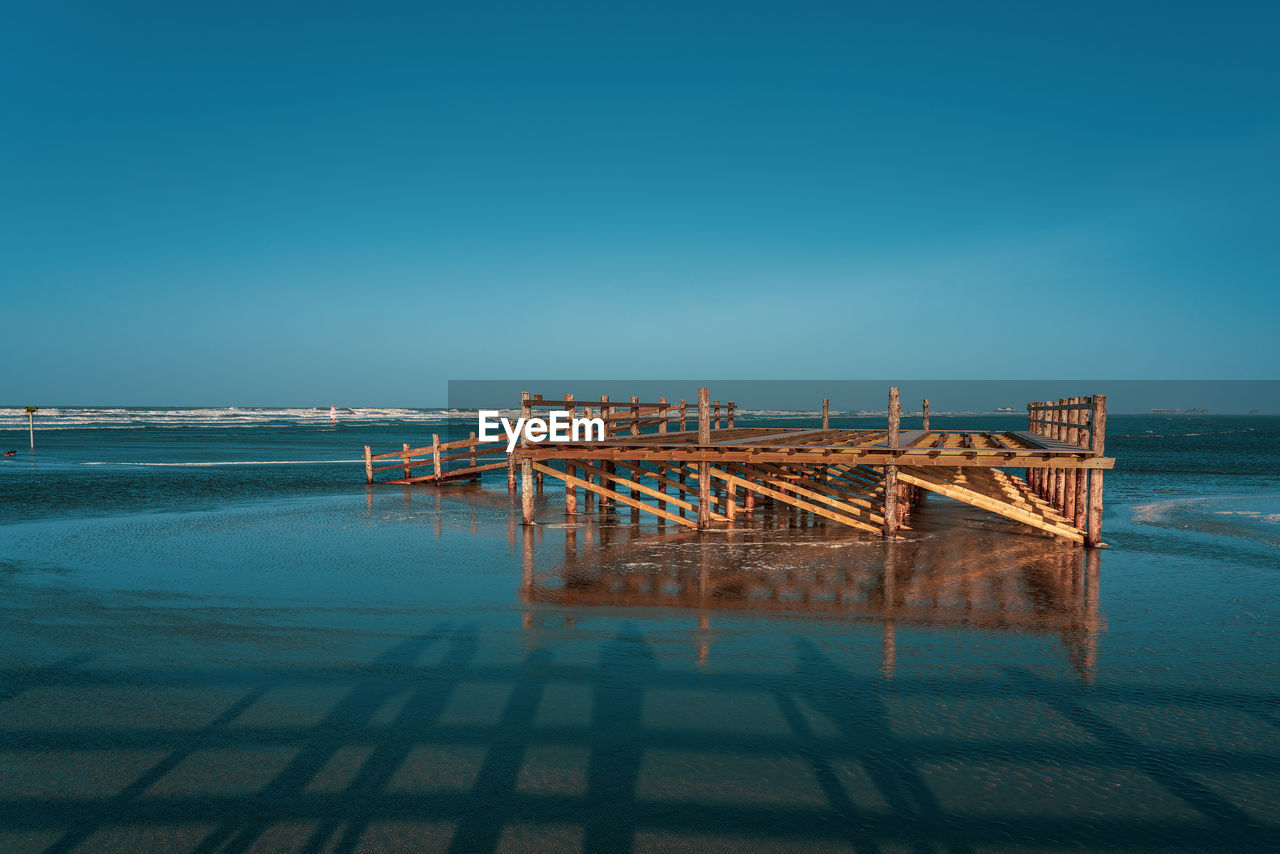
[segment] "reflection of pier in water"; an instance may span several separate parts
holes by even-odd
[[[525,602],[568,607],[660,607],[695,611],[700,629],[708,630],[715,611],[758,610],[883,622],[882,672],[892,676],[896,662],[895,630],[899,625],[954,629],[1001,630],[1058,636],[1081,679],[1092,681],[1101,620],[1098,614],[1098,552],[1063,547],[1047,547],[1043,539],[986,537],[976,533],[878,543],[830,537],[829,529],[811,528],[809,540],[797,541],[796,532],[742,531],[710,538],[693,533],[653,534],[636,526],[588,526],[566,528],[564,561],[553,571],[535,571],[533,530],[523,529],[524,573],[521,595]],[[698,656],[704,662],[710,654],[710,631],[700,633]]]

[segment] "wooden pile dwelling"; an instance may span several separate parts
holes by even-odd
[[[375,472],[397,470],[403,475],[392,483],[434,483],[477,478],[484,471],[506,468],[509,491],[521,486],[523,522],[535,523],[535,495],[545,476],[563,481],[567,516],[624,505],[675,525],[702,530],[749,521],[760,504],[784,505],[827,522],[890,538],[909,527],[911,509],[925,491],[946,496],[1073,543],[1100,546],[1104,470],[1115,465],[1104,453],[1106,412],[1105,395],[1029,403],[1026,431],[931,429],[928,400],[924,400],[920,428],[904,428],[898,388],[890,388],[886,428],[830,429],[828,400],[823,400],[821,428],[735,426],[736,405],[713,403],[704,387],[696,403],[612,401],[606,396],[595,402],[522,394],[521,415],[527,419],[542,410],[567,410],[571,417],[601,417],[606,428],[603,440],[547,443],[523,442],[508,456],[503,443],[480,443],[475,437],[441,445],[437,435],[431,447],[374,455],[365,447],[366,481],[373,484]],[[411,470],[429,465],[432,473],[414,477]],[[375,468],[374,461],[394,459],[400,463]],[[447,462],[467,462],[449,469]]]

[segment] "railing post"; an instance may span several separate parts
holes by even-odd
[[[687,432],[687,399],[681,399],[679,413],[679,418],[680,432]]]
[[[1075,515],[1075,505],[1077,469],[1065,469],[1064,474],[1063,507],[1062,514],[1069,520],[1073,520]],[[1078,402],[1078,398],[1066,398],[1067,403],[1071,408],[1067,410],[1065,420],[1069,426],[1066,429],[1064,440],[1073,445],[1078,445],[1078,427],[1080,410],[1075,408]]]
[[[659,398],[660,414],[658,425],[658,432],[665,435],[668,431],[668,424],[667,420],[670,414],[668,406],[668,400],[664,397]]]
[[[1059,468],[1055,470],[1056,474],[1054,484],[1054,506],[1061,512],[1065,505],[1066,470]],[[1065,440],[1067,434],[1065,425],[1066,421],[1066,414],[1070,410],[1066,410],[1067,398],[1059,398],[1058,416],[1054,419],[1060,423],[1055,427],[1054,438],[1061,442]]]
[[[930,430],[930,406],[928,398],[923,399],[922,410],[922,430],[927,434]]]
[[[1075,470],[1074,495],[1072,524],[1078,529],[1085,530],[1087,522],[1087,470]],[[1086,440],[1090,434],[1086,426],[1090,420],[1088,410],[1081,409],[1077,411],[1077,436],[1075,444],[1083,448],[1089,448],[1089,444]],[[1079,397],[1075,399],[1079,405],[1089,405],[1092,399],[1088,397]]]
[[[469,433],[469,447],[468,466],[473,468],[477,465],[476,455],[477,433],[473,431]]]
[[[433,469],[436,480],[439,482],[443,474],[441,460],[441,456],[439,434],[433,434],[432,454],[433,462]]]
[[[717,430],[721,429],[721,404],[718,400],[714,402],[714,429]]]
[[[631,396],[630,400],[631,406],[630,413],[631,411],[630,435],[640,435],[638,396]]]
[[[710,461],[699,461],[698,508],[697,527],[704,530],[710,526]],[[698,388],[698,443],[704,455],[711,440],[711,408],[708,388]]]
[[[727,422],[726,427],[733,430],[735,422],[735,416],[736,406],[734,401],[729,401],[727,405]]]
[[[1097,546],[1101,541],[1101,529],[1103,509],[1103,469],[1089,469],[1089,501],[1086,540],[1086,545],[1092,547]],[[1106,395],[1094,395],[1092,403],[1091,432],[1091,452],[1094,457],[1105,456]]]
[[[606,440],[614,438],[616,434],[616,425],[613,419],[614,412],[608,395],[602,395],[600,399],[601,405],[601,414],[605,427],[604,435]],[[598,495],[597,507],[602,511],[613,504],[612,499],[604,495]],[[600,461],[599,467],[607,472],[612,473],[616,470],[612,463],[607,461]],[[602,487],[609,486],[607,480],[597,475],[594,480]]]
[[[822,401],[821,413],[822,417],[822,430],[829,430],[829,399],[825,398]]]
[[[365,471],[366,477],[366,484],[373,484],[372,458],[371,449],[367,444],[364,448]]]
[[[894,465],[885,465],[884,498],[884,514],[883,533],[887,538],[895,535],[899,525],[898,490],[898,467]],[[889,391],[887,445],[890,452],[896,451],[899,444],[900,410],[899,387],[891,387]]]
[[[407,480],[411,477],[411,469],[409,463],[409,452],[411,448],[410,443],[403,443],[402,448],[402,468],[403,478]]]
[[[565,485],[565,515],[577,515],[577,489],[566,480]],[[574,395],[567,393],[563,397],[566,404],[571,426],[577,411]],[[566,475],[576,476],[576,467],[568,460],[564,460]]]

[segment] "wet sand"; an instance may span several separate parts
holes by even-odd
[[[331,497],[239,504],[212,510],[23,523],[3,528],[6,563],[2,639],[8,652],[0,684],[0,851],[855,851],[1280,850],[1280,694],[1275,689],[1269,607],[1250,625],[1248,610],[1270,581],[1243,571],[1208,587],[1194,560],[1067,547],[944,499],[926,499],[907,538],[890,545],[779,516],[758,529],[700,535],[634,523],[625,509],[609,519],[521,528],[505,493],[461,487],[444,491],[380,489]]]

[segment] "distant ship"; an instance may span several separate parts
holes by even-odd
[[[1186,414],[1208,414],[1209,410],[1205,408],[1189,408],[1186,410]]]
[[[1154,408],[1150,411],[1155,414],[1176,414],[1180,412],[1180,410],[1175,408],[1174,409],[1164,408]]]

